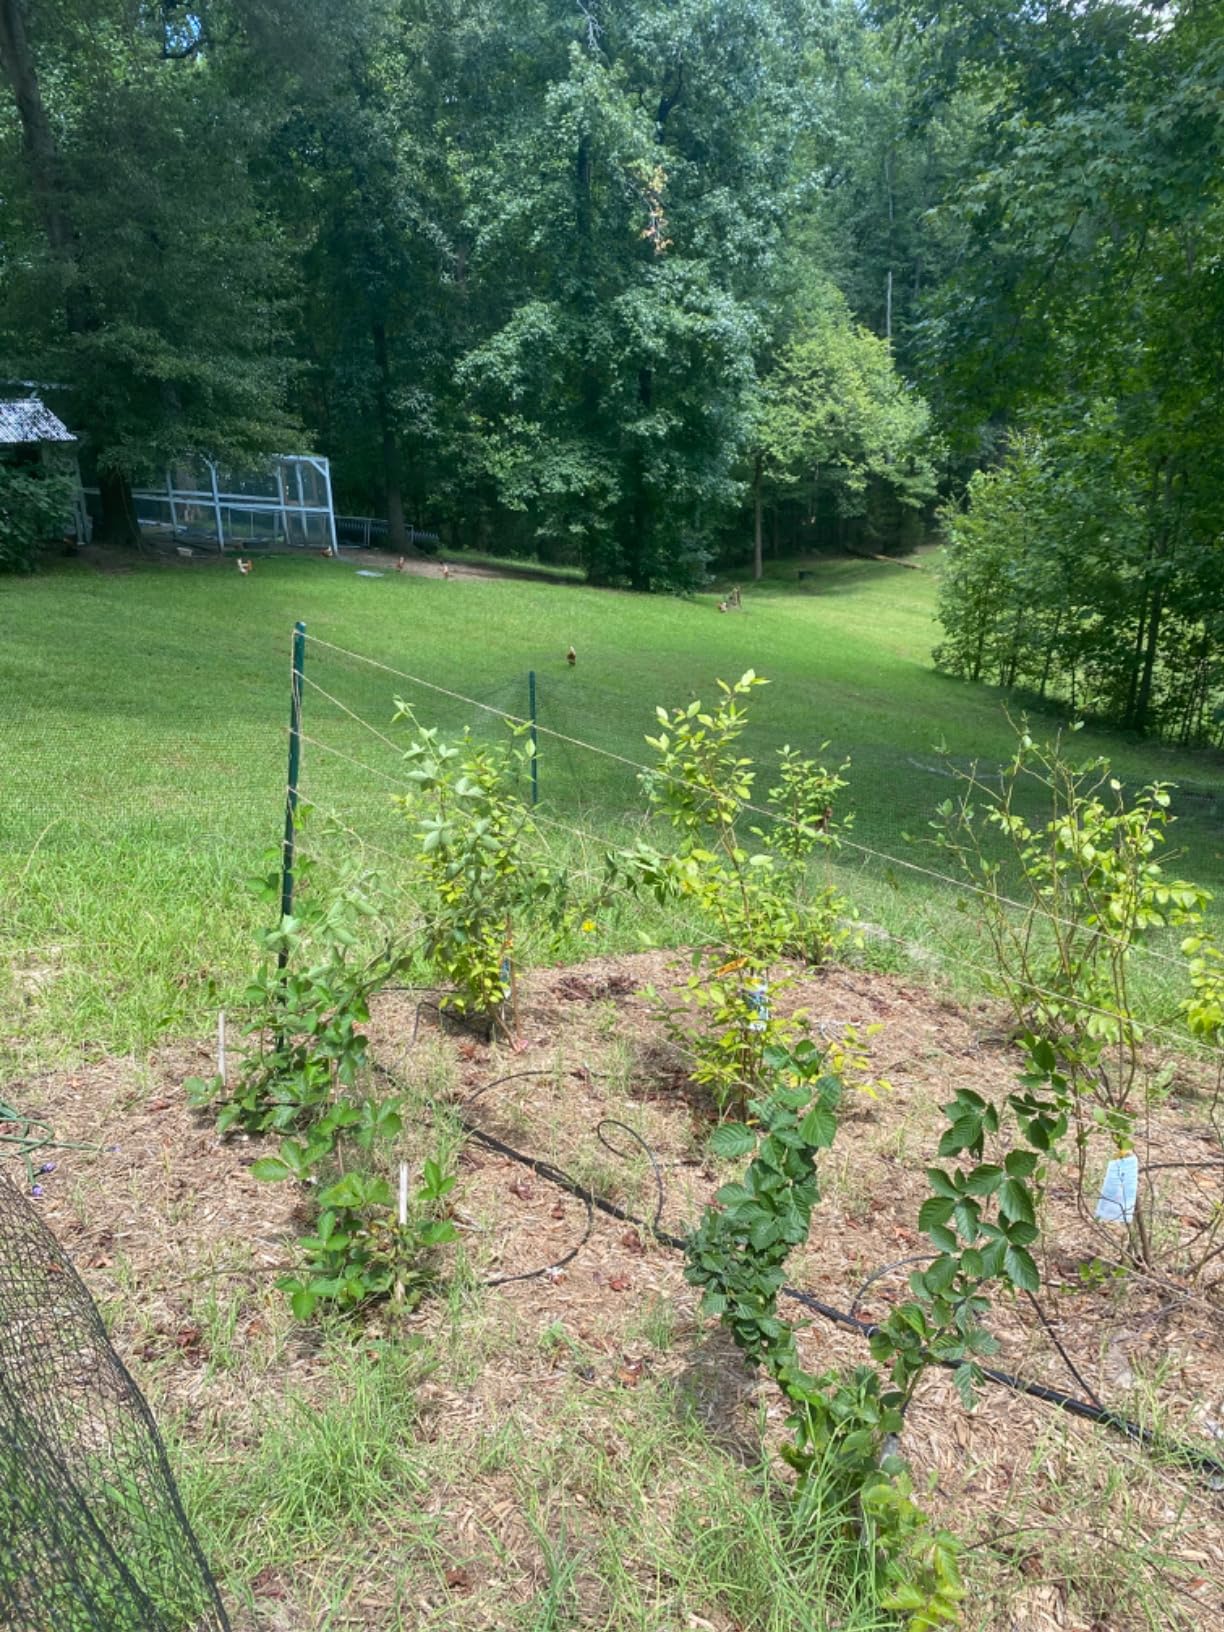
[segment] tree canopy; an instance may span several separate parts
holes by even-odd
[[[1142,729],[1210,737],[1224,705],[1219,605],[1224,583],[1221,381],[1224,14],[1208,0],[877,0],[507,0],[0,0],[0,373],[57,387],[56,404],[81,434],[113,537],[131,535],[130,485],[189,455],[236,461],[308,444],[331,456],[343,506],[386,517],[395,544],[409,521],[439,529],[450,543],[580,563],[592,581],[661,590],[699,584],[712,563],[825,546],[899,549],[930,530],[939,500],[949,541],[940,660],[955,672],[1043,692]]]

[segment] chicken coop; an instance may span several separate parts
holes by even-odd
[[[136,489],[133,496],[141,532],[204,549],[253,551],[263,548],[313,549],[335,553],[337,542],[329,462],[326,457],[298,454],[271,456],[264,465],[234,472],[205,459],[167,472],[162,486]]]

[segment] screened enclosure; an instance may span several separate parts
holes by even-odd
[[[133,493],[140,530],[206,548],[243,550],[283,547],[336,551],[337,540],[328,459],[311,455],[276,455],[261,469],[232,471],[208,461],[179,466],[167,473],[164,486],[137,490]]]

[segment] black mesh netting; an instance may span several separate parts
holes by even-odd
[[[98,1311],[62,1248],[15,1186],[0,1173],[0,1626],[7,1632],[226,1632],[228,1625],[215,1585],[184,1514],[162,1444],[147,1404],[107,1339]]]

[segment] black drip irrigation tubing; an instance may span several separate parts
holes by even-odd
[[[658,1164],[644,1140],[625,1124],[609,1119],[598,1124],[597,1135],[608,1148],[616,1150],[601,1134],[605,1125],[621,1128],[644,1149],[651,1162],[659,1198],[651,1224],[600,1196],[551,1163],[528,1155],[474,1124],[462,1113],[458,1120],[463,1132],[477,1143],[521,1165],[585,1203],[588,1213],[587,1228],[581,1241],[557,1264],[488,1282],[491,1286],[515,1280],[537,1278],[571,1260],[590,1236],[594,1210],[647,1232],[673,1250],[685,1252],[687,1240],[660,1226],[664,1199],[662,1177]],[[1113,1410],[1005,1371],[979,1366],[978,1375],[986,1381],[1058,1408],[1072,1416],[1110,1428],[1147,1449],[1224,1485],[1224,1462],[1197,1448],[1171,1440]],[[783,1284],[781,1294],[833,1324],[869,1340],[879,1331],[878,1325],[826,1303],[798,1288]],[[384,1066],[376,1063],[374,1069],[403,1092],[404,1085]],[[959,1370],[959,1362],[930,1356],[931,1362],[947,1370]],[[475,1092],[467,1104],[496,1084],[489,1082]],[[521,1072],[511,1076],[548,1075],[552,1073]]]

